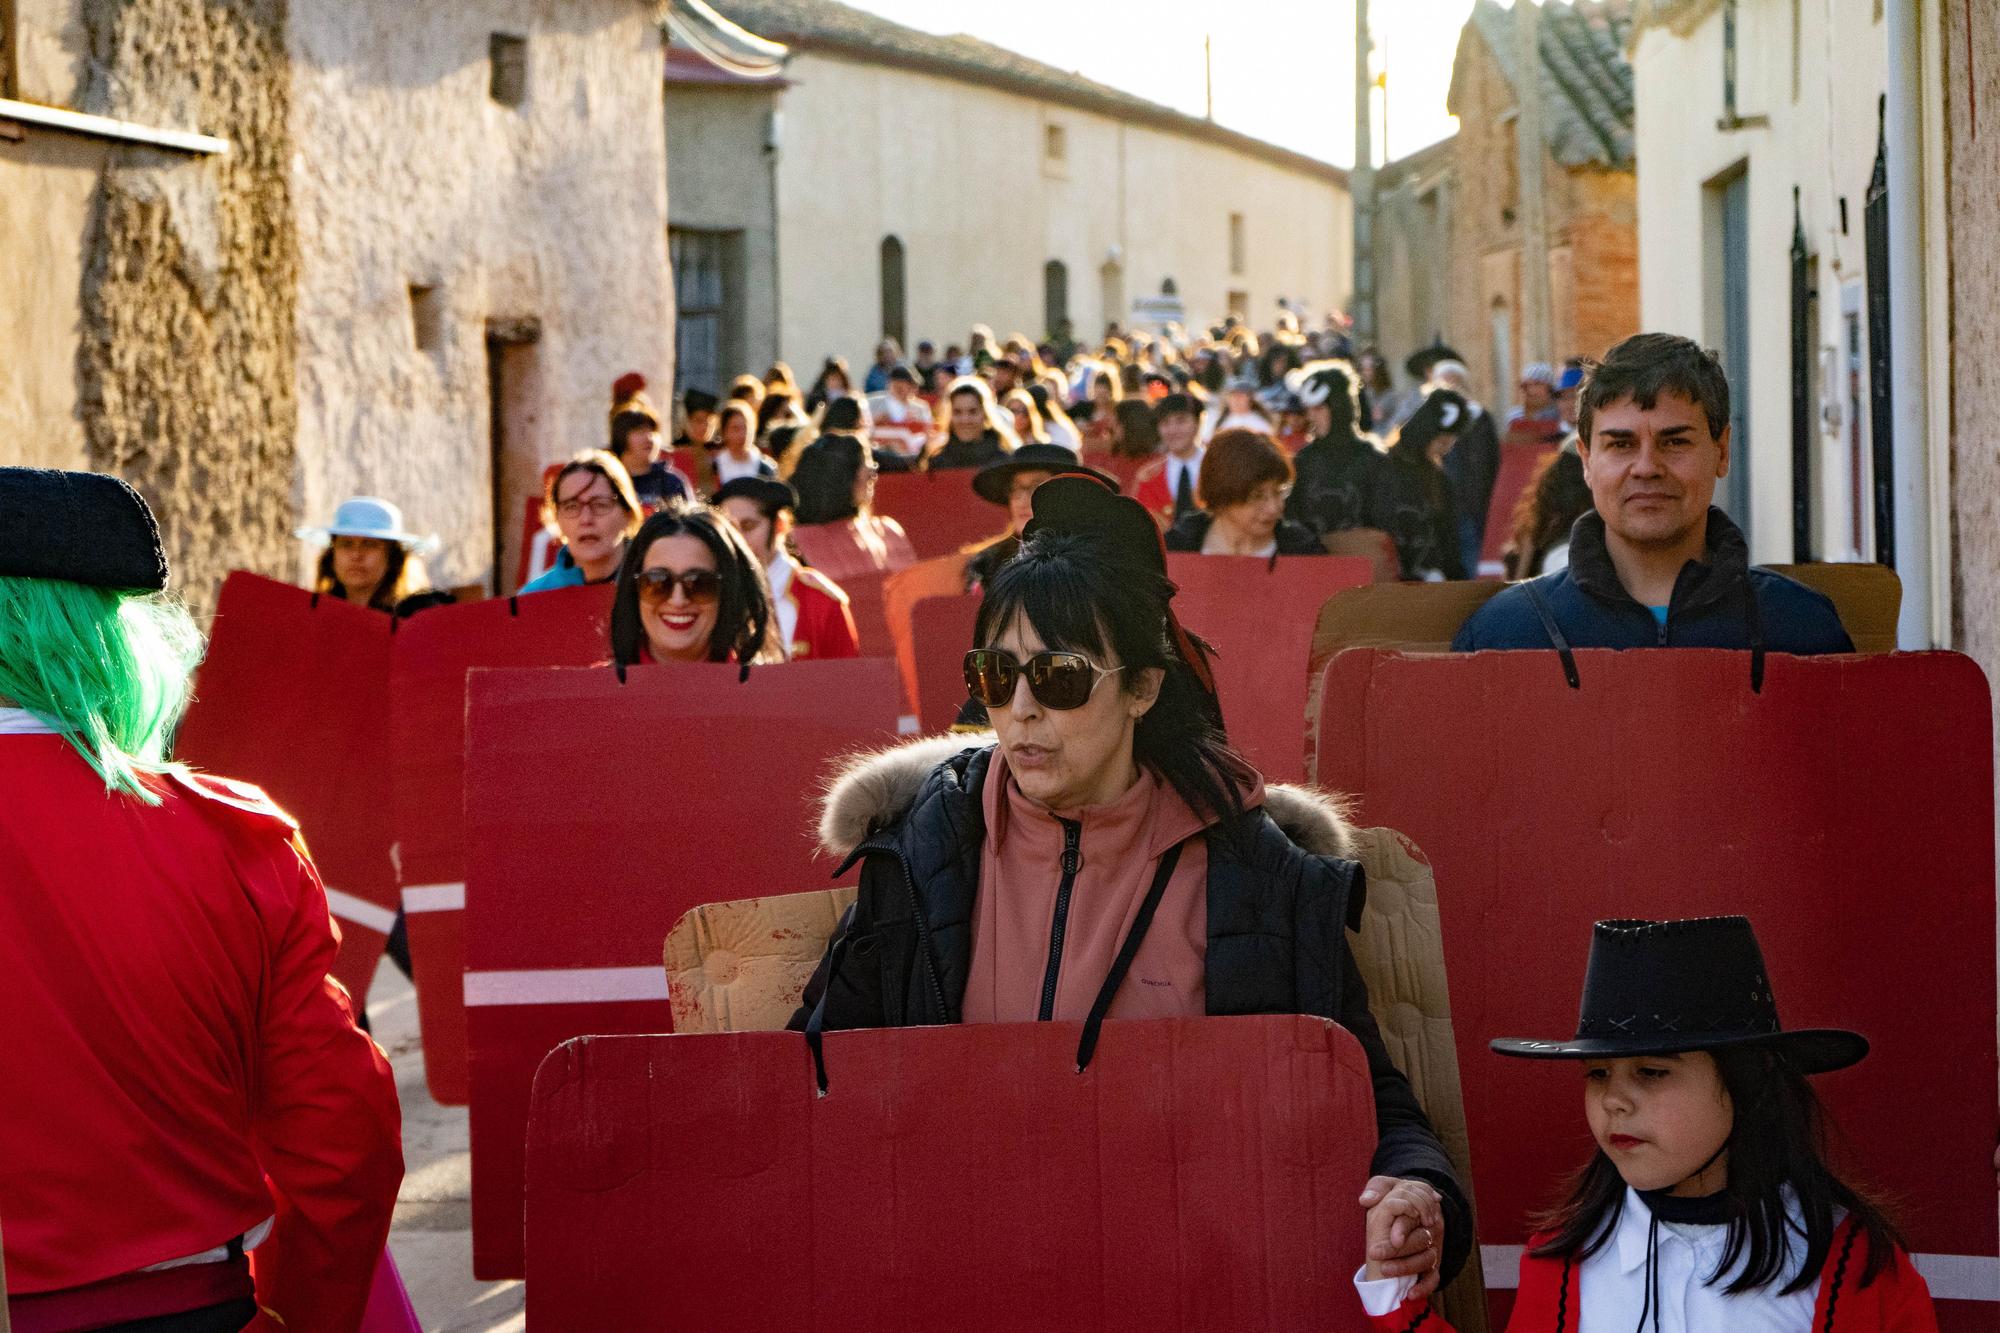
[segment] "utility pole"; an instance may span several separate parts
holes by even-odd
[[[1353,210],[1353,259],[1352,338],[1357,348],[1376,341],[1376,285],[1373,245],[1376,199],[1371,108],[1373,81],[1370,72],[1371,47],[1368,0],[1355,0],[1355,161],[1350,181]]]
[[[1204,37],[1205,116],[1208,121],[1213,122],[1212,33],[1205,32]]]
[[[1548,238],[1544,181],[1545,140],[1543,128],[1538,30],[1540,13],[1539,0],[1513,0],[1516,25],[1517,109],[1516,128],[1519,193],[1521,311],[1522,319],[1520,365],[1553,360]],[[1494,386],[1495,393],[1511,393],[1514,386]]]

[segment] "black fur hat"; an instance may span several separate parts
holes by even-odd
[[[100,473],[0,466],[0,575],[50,579],[121,590],[160,591],[167,585],[168,567],[155,517],[139,494],[121,479]]]

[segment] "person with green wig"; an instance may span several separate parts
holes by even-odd
[[[167,589],[168,567],[152,512],[125,482],[100,474],[0,467],[0,962],[0,1214],[5,1226],[5,1288],[17,1328],[172,1328],[186,1333],[285,1328],[290,1333],[357,1328],[377,1275],[403,1170],[396,1085],[383,1053],[356,1027],[350,997],[327,973],[338,945],[321,882],[290,819],[256,788],[192,772],[171,762],[170,745],[202,647],[197,627]]]

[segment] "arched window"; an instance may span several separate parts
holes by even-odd
[[[1058,333],[1069,318],[1068,274],[1066,264],[1060,260],[1052,259],[1045,264],[1044,275],[1045,331],[1052,335]]]
[[[881,332],[883,337],[895,339],[899,345],[907,345],[907,301],[905,255],[903,243],[895,235],[885,236],[880,245]]]

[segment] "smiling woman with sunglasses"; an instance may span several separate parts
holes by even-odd
[[[968,750],[956,736],[917,743],[856,761],[832,785],[821,816],[822,845],[838,859],[862,860],[859,894],[809,985],[792,1025],[808,1031],[931,1024],[1084,1020],[1080,1065],[1088,1062],[1102,1019],[1299,1012],[1333,1018],[1354,1033],[1369,1058],[1379,1131],[1372,1178],[1357,1204],[1368,1211],[1369,1260],[1427,1292],[1462,1266],[1471,1244],[1470,1211],[1447,1155],[1380,1036],[1345,931],[1359,923],[1365,888],[1337,802],[1313,791],[1266,785],[1227,741],[1204,647],[1177,623],[1159,534],[1144,506],[1086,477],[1056,477],[1036,489],[1021,551],[988,581],[964,668],[969,693],[990,715],[996,735]]]
[[[775,662],[784,660],[775,638],[772,606],[762,567],[734,527],[717,510],[672,500],[666,508],[645,520],[632,540],[618,574],[610,627],[614,663],[621,668],[658,662]]]

